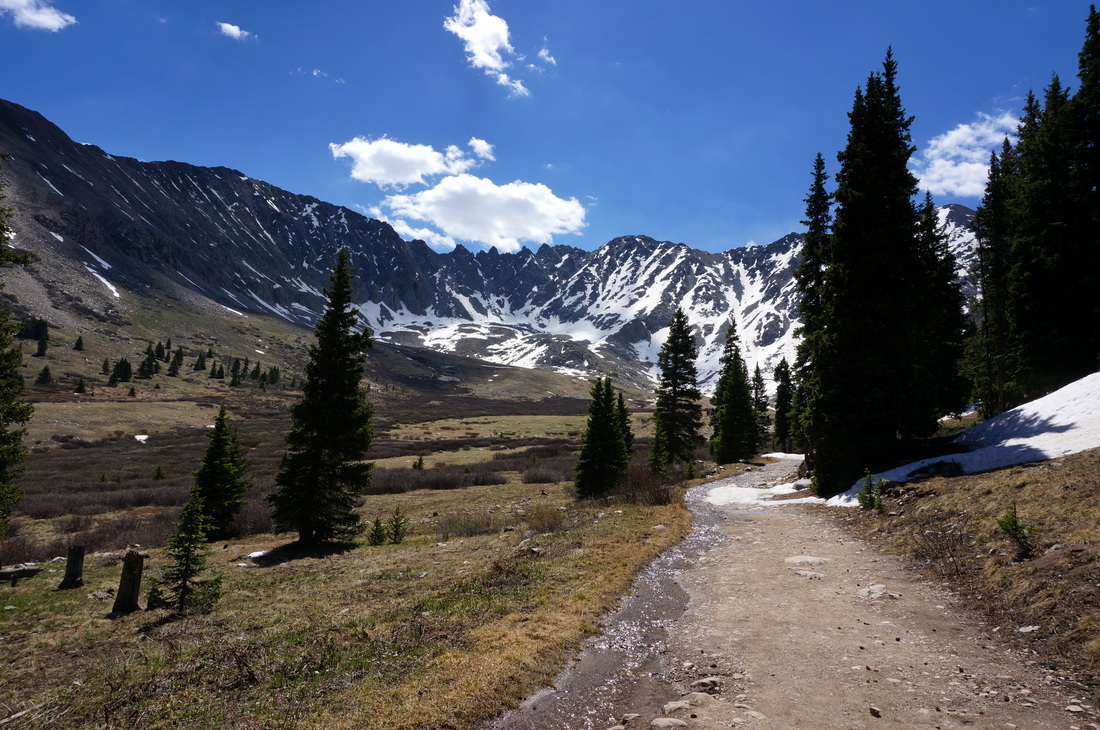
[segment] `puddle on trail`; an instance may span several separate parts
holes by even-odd
[[[730,512],[705,502],[706,493],[718,483],[712,483],[689,489],[686,499],[696,518],[692,533],[677,546],[662,554],[640,573],[630,592],[605,619],[605,632],[586,641],[580,654],[555,680],[553,686],[532,695],[518,708],[486,726],[485,730],[544,730],[549,727],[570,730],[600,730],[616,724],[625,712],[659,717],[663,704],[679,698],[684,691],[665,679],[661,661],[668,639],[667,627],[681,617],[688,607],[688,596],[678,583],[678,575],[695,566],[706,551],[727,539],[717,527]],[[735,477],[736,483],[743,486],[766,486],[783,480],[791,471],[790,461],[773,464]]]

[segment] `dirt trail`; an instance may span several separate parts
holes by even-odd
[[[665,710],[664,715],[699,730],[722,728],[1026,728],[1100,728],[1100,721],[1090,698],[1065,688],[1022,653],[1006,647],[997,634],[983,628],[974,616],[952,606],[949,596],[903,568],[896,559],[882,554],[838,528],[821,506],[716,507],[699,503],[712,485],[701,488],[693,500],[696,510],[718,509],[717,530],[727,536],[678,577],[690,596],[689,610],[670,627],[669,647],[663,658],[665,673],[685,694],[698,679],[714,677],[717,688],[710,697],[688,696],[701,704]],[[762,473],[732,479],[738,485],[765,486],[788,476],[782,462]],[[625,723],[628,729],[649,727],[654,715],[646,713]]]

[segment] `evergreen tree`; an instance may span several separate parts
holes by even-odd
[[[207,366],[205,354],[200,352],[193,366],[193,370],[201,372],[206,370]]]
[[[591,398],[588,410],[588,419],[575,468],[574,482],[578,499],[602,498],[612,491],[629,460],[620,414],[617,409],[610,377],[597,377],[590,391]]]
[[[194,493],[202,499],[204,514],[209,518],[215,539],[228,535],[234,518],[244,504],[244,496],[252,486],[250,473],[251,461],[246,458],[246,450],[240,443],[236,428],[229,424],[225,403],[223,403],[216,418],[214,427],[209,434],[209,442],[200,468],[195,472]]]
[[[712,431],[709,447],[712,458],[719,464],[726,464],[747,459],[756,454],[758,442],[757,422],[746,365],[741,354],[735,321],[731,319],[726,334],[717,382],[712,401],[713,410],[710,423]]]
[[[53,383],[53,377],[48,365],[43,367],[37,376],[35,382],[38,385],[48,385]]]
[[[785,357],[776,366],[773,372],[773,378],[776,384],[776,393],[774,427],[774,437],[777,449],[783,452],[790,452],[792,435],[791,428],[791,414],[794,389],[790,367]]]
[[[8,530],[10,516],[21,497],[21,491],[16,481],[25,466],[27,450],[23,443],[25,428],[33,413],[33,407],[21,398],[25,386],[20,370],[23,355],[15,340],[14,336],[19,327],[12,321],[10,310],[0,304],[0,540]],[[13,233],[8,223],[12,211],[2,205],[4,187],[0,183],[0,241],[8,241]],[[0,247],[0,266],[29,263],[30,257],[19,253],[5,245]]]
[[[664,472],[676,462],[686,465],[694,464],[694,448],[701,443],[702,410],[699,402],[701,395],[697,383],[697,350],[686,315],[678,308],[670,320],[668,337],[658,356],[659,377],[654,415],[654,431],[653,444],[648,464],[655,471]]]
[[[172,357],[166,374],[171,377],[177,377],[183,364],[183,353],[182,349],[177,350]]]
[[[369,331],[356,332],[357,319],[352,304],[352,276],[348,251],[341,249],[326,289],[327,306],[314,331],[316,342],[311,347],[302,388],[303,398],[291,407],[292,426],[286,435],[288,450],[284,456],[276,480],[276,491],[269,495],[278,529],[296,529],[303,544],[352,538],[362,530],[360,515],[354,512],[356,501],[370,482],[372,465],[362,461],[373,437],[373,409],[361,384],[366,349],[374,344]]]
[[[43,357],[47,354],[49,339],[48,334],[43,334],[37,341],[37,347],[34,357]]]
[[[141,379],[149,379],[159,372],[160,366],[155,354],[150,347],[147,351],[144,358],[138,367],[137,377]]]
[[[818,269],[798,281],[814,299],[816,307],[806,323],[810,344],[800,351],[800,424],[812,450],[815,487],[820,494],[830,496],[850,487],[866,469],[887,462],[897,453],[901,440],[928,435],[936,425],[940,396],[931,384],[955,374],[956,366],[944,373],[944,363],[934,358],[927,345],[937,336],[932,323],[939,316],[932,310],[945,304],[937,294],[938,259],[927,252],[938,249],[922,232],[920,212],[913,202],[917,182],[907,165],[912,152],[909,117],[903,108],[896,82],[897,65],[889,51],[881,73],[873,73],[855,95],[846,147],[838,156],[841,167],[836,177],[835,218]]]
[[[151,352],[147,351],[147,354],[152,354],[158,360],[166,361],[166,351],[165,346],[162,342],[158,341],[153,351]]]
[[[101,373],[105,375],[110,375],[112,371],[112,367],[108,358],[105,358],[102,364],[101,369]]]
[[[85,345],[82,336],[78,336],[78,337],[73,346],[73,350],[78,351],[82,351],[85,349]]]
[[[973,323],[967,346],[965,365],[975,396],[980,403],[983,416],[988,418],[1003,412],[1020,401],[1018,386],[1014,382],[1016,371],[1011,359],[1013,355],[1008,314],[1008,274],[1010,265],[1009,242],[1011,223],[1012,145],[1006,138],[1000,155],[991,154],[987,186],[972,225],[978,243],[975,273],[981,297],[972,309]]]
[[[83,378],[79,378],[75,388],[74,392],[78,394],[82,394],[86,393],[86,387],[85,382]]]
[[[825,278],[828,263],[832,255],[832,196],[827,189],[828,177],[822,155],[818,153],[814,161],[811,187],[806,198],[806,219],[801,222],[807,227],[800,263],[795,270],[795,280],[799,295],[798,308],[801,324],[796,332],[800,337],[793,375],[796,384],[791,405],[791,434],[803,444],[807,451],[806,461],[813,465],[813,429],[820,424],[820,419],[813,418],[818,403],[817,382],[812,376],[812,365],[828,341],[826,329],[827,313]]]
[[[620,391],[617,396],[616,409],[616,425],[622,437],[627,463],[631,460],[635,454],[634,437],[631,425],[631,419],[629,411],[627,408],[623,393]]]
[[[183,507],[176,528],[176,533],[168,539],[168,546],[165,550],[166,555],[172,562],[164,569],[162,578],[155,581],[147,603],[150,609],[170,608],[179,613],[212,610],[220,598],[221,590],[221,577],[199,580],[207,567],[207,560],[212,551],[205,538],[210,528],[209,518],[203,513],[202,498],[193,492]]]
[[[757,423],[757,446],[765,442],[770,421],[768,410],[769,400],[767,394],[765,381],[758,363],[755,368],[752,380],[752,401]]]
[[[261,366],[258,360],[249,374],[249,378],[255,380],[259,379],[261,374]]]

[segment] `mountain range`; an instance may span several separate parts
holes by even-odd
[[[633,385],[650,388],[670,316],[681,306],[698,334],[700,383],[705,391],[713,384],[728,323],[736,321],[747,364],[769,372],[782,356],[793,361],[798,323],[793,272],[799,260],[803,237],[794,232],[772,243],[711,253],[641,235],[619,236],[593,251],[558,244],[500,254],[496,249],[474,253],[461,246],[442,254],[421,241],[405,241],[386,223],[309,196],[291,193],[226,167],[201,167],[173,161],[149,162],[109,154],[94,145],[77,143],[38,113],[0,99],[0,150],[10,155],[0,168],[15,235],[12,246],[35,253],[37,262],[9,292],[21,310],[74,328],[89,317],[111,327],[122,323],[121,304],[130,292],[153,289],[228,313],[264,314],[308,327],[321,314],[329,268],[340,248],[348,248],[356,278],[354,296],[362,320],[380,340],[522,367],[547,368],[582,377],[603,371]],[[938,209],[965,283],[976,245],[968,225],[975,212],[957,204]]]

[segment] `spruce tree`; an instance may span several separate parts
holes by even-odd
[[[750,458],[757,453],[758,438],[757,423],[747,369],[740,351],[740,344],[735,321],[731,319],[726,333],[717,384],[712,400],[713,410],[710,423],[712,431],[709,447],[712,458],[719,464],[726,464]]]
[[[210,520],[214,539],[228,536],[234,518],[244,504],[244,497],[252,486],[250,473],[251,461],[246,458],[246,449],[241,445],[236,428],[229,424],[226,406],[223,402],[215,421],[214,427],[209,433],[209,440],[202,463],[194,475],[194,493],[202,499],[204,513]]]
[[[907,164],[914,149],[909,132],[912,119],[905,113],[896,81],[897,65],[889,51],[880,73],[871,74],[864,88],[857,89],[850,117],[851,127],[845,148],[838,156],[841,167],[836,177],[835,216],[818,271],[800,279],[800,286],[820,303],[805,326],[811,328],[809,345],[800,351],[800,424],[812,450],[815,488],[825,497],[848,489],[867,468],[891,462],[903,440],[928,435],[935,427],[939,402],[931,383],[950,375],[929,353],[934,308],[943,305],[933,280],[937,277],[936,257],[927,255],[933,242],[922,237],[920,213],[913,202],[917,182]]]
[[[85,345],[82,336],[78,336],[78,337],[73,346],[73,350],[78,351],[82,351],[85,349]]]
[[[49,339],[47,334],[43,334],[37,341],[36,351],[34,357],[43,357],[47,354]]]
[[[620,391],[617,396],[616,411],[616,425],[622,437],[628,464],[635,454],[634,437],[631,425],[631,419],[629,411],[627,408],[623,393]]]
[[[16,481],[25,466],[27,450],[23,443],[25,428],[33,413],[33,406],[23,401],[24,382],[20,370],[23,355],[14,338],[19,327],[12,321],[10,310],[0,304],[0,540],[4,537],[8,529],[10,517],[21,496],[21,491]],[[0,246],[0,266],[29,263],[29,256],[16,253],[9,245]],[[13,233],[8,223],[11,211],[0,204],[0,237],[1,241],[8,241]],[[3,199],[3,187],[0,183],[0,203]]]
[[[48,365],[43,367],[37,376],[35,382],[38,385],[48,385],[53,383],[53,377]]]
[[[755,367],[751,383],[752,387],[752,401],[757,423],[757,445],[763,444],[766,440],[770,419],[768,412],[769,399],[767,394],[765,381],[759,363]]]
[[[221,577],[199,580],[207,567],[207,560],[212,551],[206,539],[210,526],[209,518],[203,513],[202,498],[193,492],[182,508],[175,534],[168,539],[168,546],[165,550],[166,555],[172,562],[164,569],[162,578],[155,581],[149,595],[148,603],[149,609],[170,608],[179,613],[212,610],[221,596]]]
[[[973,325],[966,346],[965,368],[972,385],[973,396],[979,401],[982,414],[988,418],[1003,412],[1020,401],[1015,379],[1008,312],[1008,286],[1010,265],[1009,238],[1012,226],[1011,222],[1012,146],[1006,138],[1000,154],[992,153],[985,193],[972,224],[978,245],[975,275],[981,296],[972,310]]]
[[[702,411],[699,402],[701,395],[697,383],[697,348],[686,316],[679,307],[669,321],[669,334],[658,355],[659,374],[654,415],[654,438],[648,464],[653,471],[664,472],[677,462],[686,466],[694,463],[694,449],[701,443]]]
[[[818,383],[812,372],[813,364],[827,344],[826,322],[828,309],[826,299],[825,274],[832,255],[832,195],[827,189],[828,178],[823,157],[819,152],[814,160],[811,186],[806,199],[806,219],[801,222],[807,227],[800,262],[795,271],[796,288],[799,293],[798,308],[801,324],[795,333],[800,337],[793,373],[795,384],[791,408],[791,432],[807,449],[806,461],[813,465],[813,429],[822,423],[813,416],[817,409]]]
[[[787,361],[784,357],[776,366],[773,372],[773,378],[776,384],[774,435],[776,446],[781,452],[790,452],[792,448],[791,414],[794,389],[790,367]]]
[[[296,530],[302,544],[351,539],[362,531],[361,519],[353,508],[370,481],[372,465],[363,461],[373,436],[373,408],[361,383],[366,349],[374,344],[369,331],[356,332],[356,314],[352,304],[352,277],[348,251],[341,249],[326,289],[327,306],[314,331],[316,341],[311,347],[302,386],[303,398],[291,407],[292,426],[286,435],[287,449],[276,478],[276,491],[268,496],[278,528]]]
[[[629,460],[620,417],[617,409],[610,377],[597,377],[590,391],[591,398],[588,410],[588,419],[575,468],[574,481],[577,497],[583,499],[604,497],[611,492]]]

